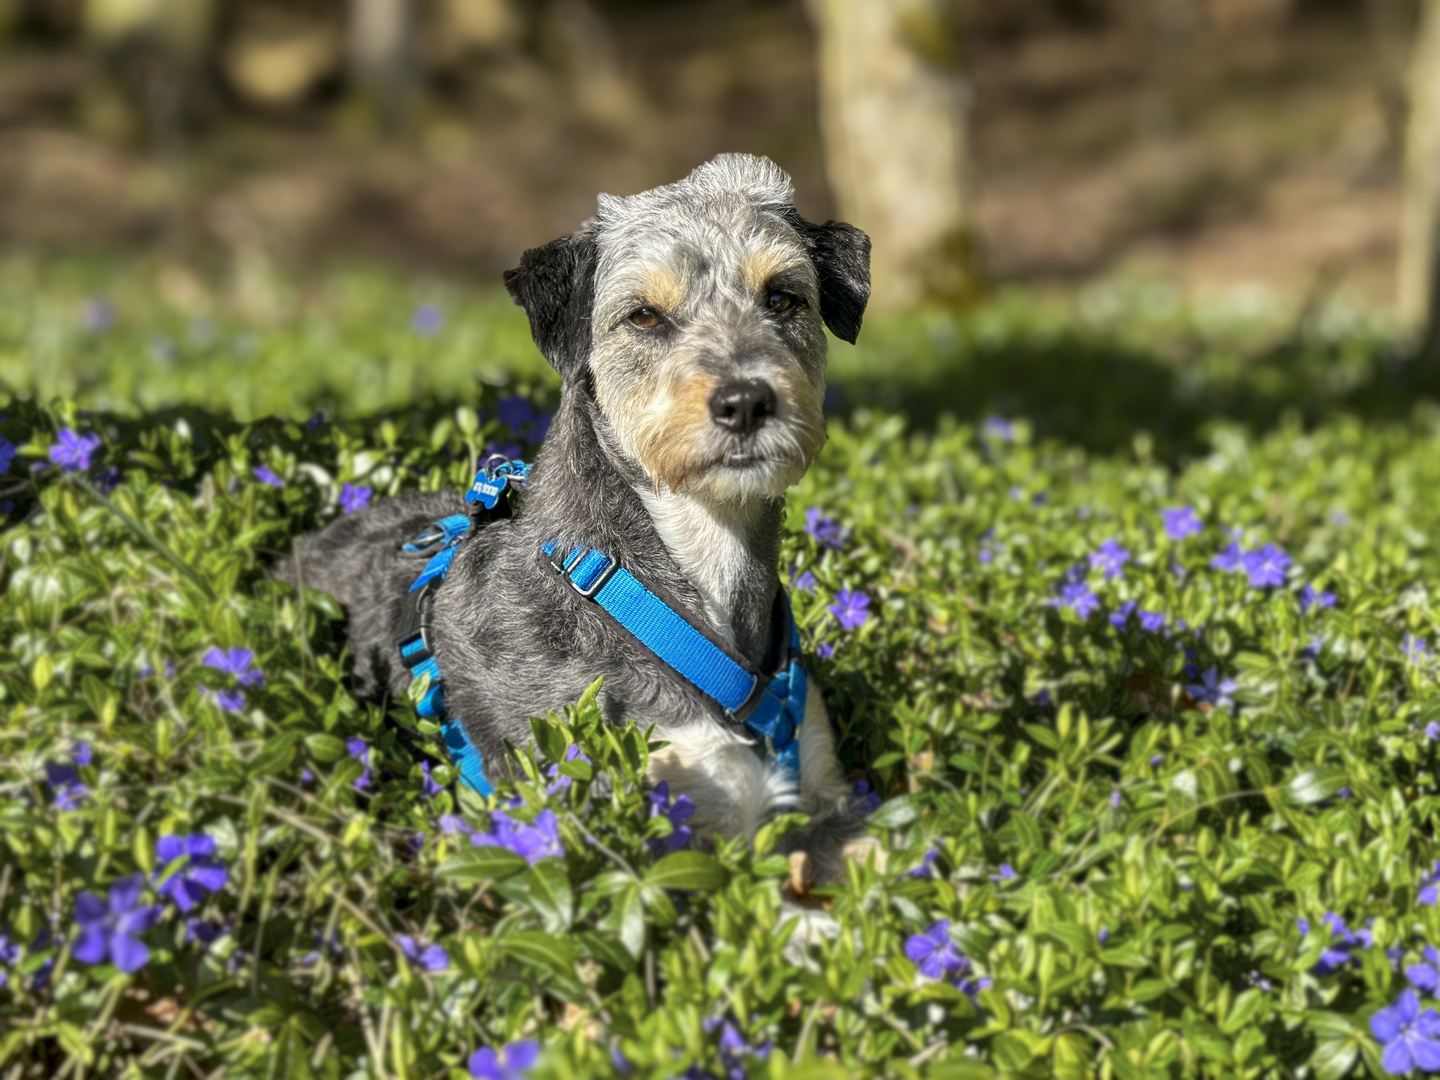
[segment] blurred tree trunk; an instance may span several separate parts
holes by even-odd
[[[1440,0],[1423,0],[1410,68],[1408,120],[1403,203],[1401,221],[1398,299],[1401,317],[1408,331],[1424,342],[1424,350],[1432,359],[1440,359]]]
[[[384,127],[392,131],[402,126],[413,103],[415,76],[414,52],[416,21],[415,0],[349,0],[347,39],[350,72],[360,93],[377,112]]]
[[[818,44],[821,128],[828,179],[841,216],[872,237],[872,307],[883,310],[909,306],[931,298],[962,302],[977,291],[969,215],[967,88],[960,74],[958,35],[945,0],[808,0]]]

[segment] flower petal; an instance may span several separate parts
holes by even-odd
[[[111,943],[112,957],[117,968],[127,974],[135,972],[144,966],[149,958],[149,948],[137,938],[125,934],[117,933]]]

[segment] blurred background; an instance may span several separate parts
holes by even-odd
[[[802,213],[854,221],[874,238],[875,315],[914,308],[971,312],[1010,288],[1067,297],[1098,282],[1132,282],[1298,320],[1338,305],[1422,340],[1433,304],[1440,181],[1440,0],[0,0],[0,281],[17,298],[56,294],[33,285],[57,266],[102,266],[82,289],[102,296],[81,317],[101,324],[114,317],[110,296],[142,288],[189,317],[227,308],[264,321],[299,311],[288,291],[337,265],[384,267],[408,280],[495,284],[523,249],[570,231],[594,210],[596,192],[626,194],[678,178],[718,151],[768,154],[793,174]],[[45,350],[25,331],[32,376]]]
[[[1165,275],[1197,288],[1344,289],[1378,306],[1396,305],[1404,141],[1411,99],[1406,76],[1420,33],[1418,0],[537,0],[0,0],[0,238],[7,246],[164,245],[180,253],[301,261],[335,254],[468,272],[492,272],[514,262],[519,251],[570,230],[593,210],[596,192],[628,193],[677,178],[716,151],[741,149],[772,156],[795,176],[801,208],[813,217],[846,216],[874,234],[881,306],[922,298],[967,301],[990,281],[1063,282],[1116,271]]]

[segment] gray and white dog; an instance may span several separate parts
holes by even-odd
[[[444,672],[446,705],[480,749],[492,778],[506,767],[505,746],[530,739],[528,718],[572,701],[602,674],[601,708],[612,722],[632,718],[669,744],[651,757],[650,776],[693,798],[696,837],[751,835],[774,809],[794,807],[812,815],[812,825],[791,844],[810,853],[818,876],[831,877],[855,822],[820,692],[809,692],[800,736],[799,792],[750,734],[593,604],[584,602],[538,552],[547,539],[603,549],[708,637],[756,671],[766,654],[779,580],[778,554],[784,492],[800,478],[824,443],[825,324],[840,338],[854,342],[869,294],[869,239],[849,224],[809,224],[795,211],[790,177],[768,159],[727,153],[678,182],[628,197],[600,196],[598,213],[573,234],[527,252],[505,283],[529,317],[535,342],[563,379],[560,404],[526,487],[521,513],[469,535],[430,607],[429,646]],[[384,500],[301,541],[303,580],[338,598],[348,611],[356,688],[361,694],[404,694],[410,679],[395,650],[401,602],[419,567],[399,545],[442,516],[466,512],[461,494],[435,491]]]

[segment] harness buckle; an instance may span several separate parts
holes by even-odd
[[[586,552],[586,548],[582,546],[574,549],[562,560],[558,562],[555,553],[547,557],[550,564],[557,573],[565,575],[579,562]]]
[[[618,568],[618,561],[614,556],[604,555],[607,565],[593,580],[589,586],[582,588],[572,577],[568,576],[568,571],[575,563],[567,564],[567,580],[571,586],[582,598],[593,599],[614,574]]]

